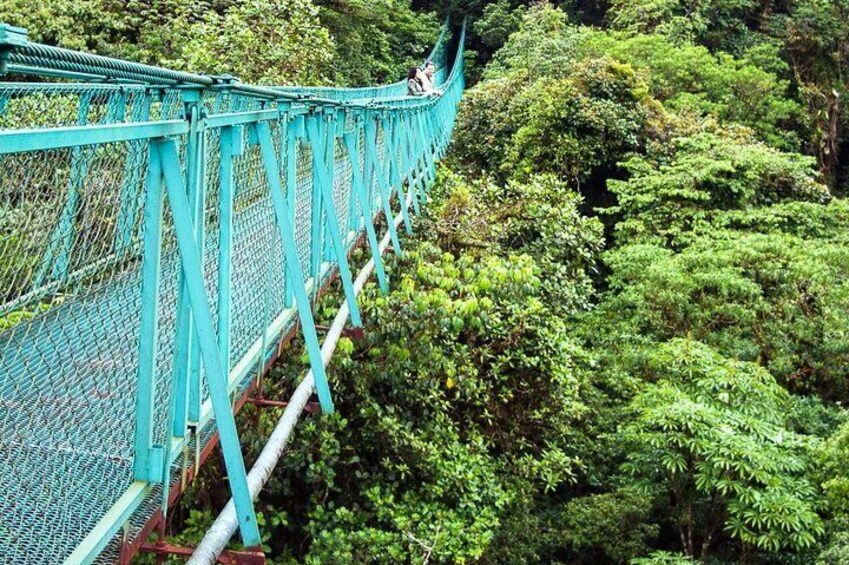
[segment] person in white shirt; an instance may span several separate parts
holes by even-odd
[[[425,65],[421,80],[425,93],[431,93],[439,95],[442,94],[441,90],[437,89],[434,84],[435,65],[432,61],[428,60]]]

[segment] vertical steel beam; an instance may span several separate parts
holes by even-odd
[[[374,224],[372,211],[368,196],[365,189],[363,171],[360,165],[360,141],[359,128],[363,119],[357,115],[356,120],[357,125],[353,132],[345,132],[344,141],[352,170],[351,188],[352,198],[358,201],[364,222],[367,238],[374,262],[378,280],[381,290],[385,295],[388,291],[388,284]]]
[[[316,298],[320,282],[320,278],[323,253],[324,216],[322,207],[323,203],[320,190],[319,172],[325,164],[325,155],[324,146],[310,144],[312,151],[312,178],[310,256],[309,271],[312,282],[312,297]],[[324,136],[325,122],[314,112],[305,118],[307,133],[314,127],[318,128],[318,137]]]
[[[319,184],[319,192],[321,196],[323,209],[325,214],[322,253],[324,260],[332,263],[335,259],[334,251],[335,247],[330,232],[330,222],[329,209],[332,208],[334,213],[338,216],[335,206],[335,196],[334,192],[335,180],[335,157],[336,129],[335,112],[325,111],[323,115],[324,135],[317,141],[324,146],[322,152],[323,158],[319,172],[323,180]],[[324,196],[324,188],[326,184],[330,186],[332,198],[329,202]]]
[[[158,151],[149,151],[149,158],[144,202],[141,305],[139,335],[139,353],[135,415],[134,446],[134,479],[152,482],[162,482],[164,467],[161,448],[153,447],[153,429],[155,418],[155,387],[160,286],[163,199],[162,188],[162,171]]]
[[[421,215],[421,210],[419,200],[419,195],[416,189],[412,165],[413,161],[411,154],[411,131],[408,113],[404,112],[399,118],[399,127],[396,133],[401,149],[401,182],[406,181],[413,205],[415,216]]]
[[[206,221],[206,146],[209,133],[199,129],[196,138],[196,148],[194,161],[187,161],[187,168],[191,166],[195,176],[189,178],[193,185],[189,190],[189,194],[194,196],[194,212],[193,219],[194,223],[195,237],[201,262],[201,281],[205,283],[206,277],[205,264],[206,260],[205,253]],[[192,423],[198,423],[201,417],[202,396],[201,389],[202,372],[197,333],[192,325],[193,345],[189,361],[188,386],[188,421]],[[200,111],[198,120],[202,119],[204,111],[199,100],[197,107]]]
[[[406,232],[412,234],[412,225],[406,205],[406,196],[403,189],[403,183],[398,171],[398,157],[399,147],[397,141],[395,117],[391,115],[383,115],[381,122],[384,133],[384,139],[387,145],[387,151],[385,152],[384,171],[385,178],[389,179],[390,186],[394,186],[401,210]]]
[[[298,137],[299,125],[298,120],[302,120],[302,117],[284,114],[281,120],[281,127],[285,126],[286,138],[286,163],[285,167],[286,181],[286,194],[291,226],[295,224],[297,185]],[[291,307],[293,303],[292,280],[287,269],[285,276],[285,292],[284,303],[286,307]],[[300,268],[300,262],[298,262],[298,268]]]
[[[422,110],[415,110],[410,118],[411,124],[411,134],[413,141],[413,154],[414,163],[413,167],[415,176],[416,188],[423,203],[427,202],[427,178],[425,158],[425,141],[422,137],[421,123],[421,119],[424,114]]]
[[[185,190],[176,143],[169,139],[158,139],[153,142],[161,160],[167,193],[174,222],[175,233],[192,316],[195,323],[200,353],[208,380],[210,395],[228,476],[228,481],[237,511],[243,545],[250,547],[262,545],[251,495],[248,487],[245,467],[234,417],[231,407],[228,390],[228,375],[224,368],[203,279],[203,264],[196,238],[192,206]]]
[[[231,323],[231,285],[233,206],[235,190],[233,169],[235,158],[242,154],[243,135],[241,126],[229,126],[221,128],[219,139],[220,148],[219,173],[219,202],[218,257],[218,341],[222,356],[222,364],[229,373],[231,345],[230,333]]]
[[[347,249],[341,236],[333,191],[333,182],[332,177],[328,178],[327,167],[317,166],[314,178],[318,185],[319,192],[324,203],[327,225],[345,295],[349,306],[352,324],[356,327],[362,327],[361,317],[356,301],[356,295],[353,288],[353,280],[347,258]],[[332,123],[324,128],[324,134],[329,136],[330,143],[325,144],[315,120],[307,123],[309,141],[313,147],[314,155],[317,151],[324,153],[326,162],[328,158],[327,153],[335,153],[335,135]],[[324,142],[324,152],[320,149]],[[335,155],[328,157],[333,160]]]
[[[284,257],[290,276],[295,301],[310,363],[314,375],[316,390],[323,412],[332,413],[334,409],[329,386],[323,364],[310,301],[302,273],[287,203],[284,197],[276,157],[267,124],[260,123],[254,126],[268,180],[273,205],[283,247]]]
[[[378,116],[368,116],[365,121],[366,156],[365,160],[366,164],[365,171],[368,186],[377,186],[380,199],[384,212],[384,216],[393,246],[393,250],[397,256],[401,256],[402,251],[399,239],[394,224],[394,216],[391,209],[390,196],[385,176],[380,161],[377,149],[378,140],[377,125]]]
[[[172,385],[172,434],[176,437],[185,437],[189,418],[189,380],[195,363],[193,359],[198,355],[188,293],[188,286],[185,273],[181,271],[178,276],[178,285],[177,312]],[[190,130],[187,136],[185,152],[185,181],[180,184],[186,187],[193,217],[196,213],[200,196],[199,184],[197,176],[201,134],[199,130],[200,109],[198,92],[192,90],[188,90],[183,93],[184,99],[185,117],[190,121]],[[177,163],[178,173],[183,170]]]

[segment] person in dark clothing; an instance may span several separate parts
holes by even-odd
[[[417,67],[411,67],[408,72],[407,80],[408,96],[420,96],[425,94],[424,86],[419,76],[422,71]]]

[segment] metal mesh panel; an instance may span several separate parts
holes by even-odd
[[[305,277],[309,277],[312,219],[313,175],[312,171],[313,163],[312,149],[307,144],[297,143],[298,153],[296,163],[295,221],[294,226],[296,243],[302,271]]]
[[[261,339],[268,322],[267,296],[271,293],[272,280],[282,297],[284,290],[282,252],[271,197],[258,146],[246,146],[245,154],[236,161],[236,198],[234,207],[233,258],[232,285],[233,293],[233,311],[232,332],[234,337],[233,348],[233,359],[241,358],[256,340]]]
[[[60,562],[128,487],[132,477],[132,416],[134,409],[140,284],[134,252],[141,238],[134,221],[128,243],[120,252],[115,245],[121,194],[126,192],[125,162],[134,150],[129,142],[102,145],[83,152],[65,149],[5,156],[0,181],[0,215],[3,219],[0,243],[3,314],[0,318],[0,461],[0,492],[17,492],[16,496],[0,498],[0,513],[5,530],[0,529],[4,561],[26,563],[37,540],[39,554],[48,562]],[[80,170],[76,163],[86,160],[85,180],[73,181]],[[144,183],[143,166],[140,175],[132,183]],[[134,156],[145,162],[144,153]]]
[[[138,121],[142,118],[141,112],[146,100],[152,99],[152,95],[142,87],[102,85],[48,84],[7,83],[0,86],[0,129],[55,127],[88,124],[92,125],[113,122]]]
[[[335,143],[333,187],[334,203],[337,216],[339,230],[343,238],[347,237],[351,202],[352,197],[351,190],[351,171],[350,162],[343,141],[340,137]]]

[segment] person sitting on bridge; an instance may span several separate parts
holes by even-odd
[[[421,96],[426,94],[422,78],[424,74],[419,67],[411,67],[408,72],[407,83],[408,90],[407,92],[408,96]]]
[[[423,79],[422,81],[425,94],[431,94],[442,95],[442,90],[435,88],[434,78],[436,67],[432,60],[428,60],[425,65],[423,73]]]
[[[428,92],[436,90],[434,80],[435,69],[435,65],[432,60],[428,60],[425,64],[423,73],[425,78],[424,86],[426,92]]]

